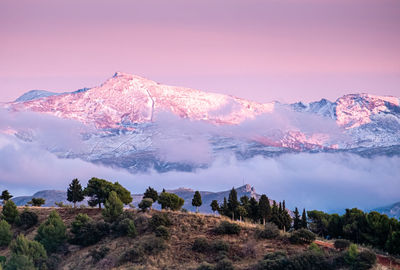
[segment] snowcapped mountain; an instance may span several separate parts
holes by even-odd
[[[77,150],[55,145],[43,145],[50,151],[63,158],[79,158],[90,161],[126,168],[132,171],[140,171],[154,168],[159,171],[178,170],[191,170],[195,167],[207,166],[214,157],[228,153],[234,154],[238,159],[247,159],[257,155],[270,156],[291,152],[351,151],[365,156],[378,155],[400,155],[400,115],[399,98],[364,94],[350,94],[339,98],[334,102],[324,99],[306,104],[299,102],[294,104],[268,103],[258,103],[227,95],[212,93],[186,88],[163,85],[141,77],[118,72],[111,78],[101,85],[90,89],[86,88],[70,93],[55,93],[36,90],[28,92],[13,102],[4,105],[6,110],[12,114],[29,111],[64,119],[73,119],[90,128],[79,131],[83,143]],[[27,142],[35,141],[35,132],[18,127],[9,126],[6,131]]]

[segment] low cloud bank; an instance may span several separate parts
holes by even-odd
[[[61,159],[34,144],[22,142],[13,136],[5,135],[0,135],[0,189],[8,189],[16,195],[26,195],[39,190],[48,189],[66,189],[68,183],[77,176],[85,185],[87,180],[94,176],[120,182],[134,193],[142,193],[147,186],[154,186],[159,190],[166,188],[188,187],[194,189],[216,191],[227,190],[233,186],[238,187],[244,182],[255,186],[258,193],[265,193],[271,198],[278,200],[286,200],[288,206],[292,208],[296,206],[329,211],[351,207],[357,207],[367,209],[400,201],[400,183],[399,179],[400,171],[400,159],[396,157],[380,157],[368,159],[351,154],[288,154],[273,158],[256,157],[245,161],[239,161],[232,157],[218,157],[208,169],[199,169],[194,172],[177,172],[173,171],[161,174],[154,171],[149,173],[131,174],[125,170],[114,169],[89,163],[78,159]]]

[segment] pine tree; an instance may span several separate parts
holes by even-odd
[[[237,209],[239,205],[239,202],[237,197],[237,193],[235,189],[233,187],[232,190],[230,192],[228,200],[228,205],[227,203],[228,208],[231,213],[232,217],[232,220],[236,219],[235,218],[235,213],[237,213]]]
[[[294,230],[297,230],[301,228],[301,222],[299,212],[297,207],[296,207],[293,213],[294,213],[294,219],[293,226]]]
[[[143,199],[146,198],[151,198],[155,203],[158,199],[158,194],[156,190],[151,187],[148,187],[145,192],[143,198]]]
[[[69,202],[73,202],[74,206],[75,209],[76,207],[76,203],[84,200],[84,196],[82,187],[78,179],[73,179],[69,186],[69,187],[67,190],[67,199]]]
[[[17,218],[19,213],[17,207],[13,201],[9,200],[8,200],[3,207],[2,212],[3,217],[9,224],[13,224],[16,219]]]
[[[64,223],[59,215],[56,211],[52,211],[49,216],[47,220],[39,226],[37,234],[35,240],[41,243],[48,252],[52,252],[56,251],[58,247],[64,243],[67,238],[66,233],[66,227]]]
[[[268,197],[264,194],[262,195],[261,195],[258,206],[259,211],[258,215],[259,213],[260,219],[261,217],[264,225],[265,225],[267,221],[269,221],[271,217],[271,208],[270,206]]]
[[[307,220],[306,211],[307,210],[303,209],[301,220],[301,228],[307,228]]]
[[[123,204],[122,202],[115,191],[111,191],[109,196],[105,203],[104,208],[102,212],[104,219],[109,222],[113,222],[116,221],[123,211]]]
[[[8,190],[4,190],[3,192],[2,190],[2,193],[0,197],[1,200],[3,200],[3,204],[4,204],[13,197],[9,192]]]
[[[239,205],[237,208],[237,212],[239,216],[239,220],[242,221],[242,217],[243,218],[247,216],[247,212],[246,208],[242,205]]]
[[[192,201],[192,206],[195,206],[196,208],[196,212],[198,212],[198,206],[199,208],[202,204],[202,200],[201,195],[199,191],[196,191],[194,194]]]
[[[11,226],[4,220],[0,220],[0,247],[4,247],[8,246],[12,239],[12,237]]]
[[[211,205],[210,203],[211,208],[215,215],[215,212],[219,210],[219,208],[218,201],[216,200],[212,200]]]
[[[224,197],[223,203],[219,208],[218,210],[220,214],[226,216],[230,216],[230,211],[229,211],[226,197]]]

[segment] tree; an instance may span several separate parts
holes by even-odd
[[[145,192],[143,198],[143,199],[146,198],[151,198],[155,203],[158,199],[158,194],[156,190],[150,187],[148,187]]]
[[[88,202],[90,206],[94,206],[98,205],[101,210],[101,205],[105,203],[108,198],[111,191],[115,191],[120,199],[124,204],[128,204],[133,201],[129,191],[122,187],[118,182],[114,183],[114,184],[106,180],[93,177],[88,182],[87,186],[83,192],[85,196],[88,196],[92,198]]]
[[[106,222],[112,222],[116,221],[123,211],[123,204],[122,202],[115,191],[111,191],[107,200],[106,200],[104,209],[102,210],[102,214]]]
[[[68,201],[73,203],[74,204],[74,208],[76,208],[76,203],[84,200],[84,196],[82,187],[78,179],[74,178],[76,179],[73,179],[69,186],[69,187],[67,190],[67,199]]]
[[[307,225],[307,220],[306,211],[303,207],[303,210],[301,218],[301,228],[305,228],[305,230],[308,226]]]
[[[12,239],[11,227],[5,220],[1,220],[0,223],[0,247],[5,247],[9,245]]]
[[[242,205],[239,205],[237,208],[237,212],[239,216],[239,220],[242,221],[242,216],[243,218],[247,216],[247,212],[246,208]]]
[[[307,213],[308,217],[310,220],[310,227],[311,231],[323,237],[327,235],[329,222],[329,215],[321,211],[314,210],[312,211],[308,211]]]
[[[7,262],[4,268],[4,270],[36,270],[37,268],[35,267],[33,263],[27,256],[23,255],[18,255],[12,254],[10,258]]]
[[[301,222],[299,212],[297,207],[296,207],[293,213],[294,213],[293,226],[294,229],[297,230],[301,228]]]
[[[259,204],[255,198],[251,197],[249,201],[249,206],[248,215],[253,221],[254,222],[258,222],[259,220]]]
[[[54,209],[50,214],[47,220],[39,226],[37,234],[35,239],[42,244],[47,251],[51,253],[56,251],[58,247],[62,245],[66,240],[66,227],[64,223],[58,213]]]
[[[141,202],[140,202],[138,206],[144,213],[149,207],[150,209],[153,203],[153,200],[150,198],[143,198]]]
[[[232,220],[236,219],[235,218],[235,213],[237,213],[237,209],[239,205],[239,202],[237,196],[237,192],[233,187],[229,194],[228,201],[228,205],[227,203],[228,208],[231,213],[232,217]]]
[[[13,256],[14,255],[21,256],[25,256],[33,263],[35,267],[40,268],[45,265],[45,261],[47,258],[47,254],[45,249],[42,244],[36,241],[32,241],[27,239],[23,234],[19,234],[16,239],[11,242],[10,246],[10,250]]]
[[[180,210],[184,203],[184,199],[180,198],[178,195],[171,193],[166,192],[162,192],[159,197],[158,199],[158,203],[160,204],[162,209],[169,209],[175,211]]]
[[[5,191],[2,191],[0,198],[2,201],[3,199],[3,204],[4,204],[13,197],[9,192],[8,190],[3,190]]]
[[[217,200],[212,200],[211,205],[210,203],[211,208],[215,215],[215,212],[219,210],[219,205]]]
[[[44,203],[45,205],[45,199],[41,198],[32,198],[31,201],[30,201],[27,203],[33,206],[38,207],[39,207],[43,205]]]
[[[221,205],[218,210],[218,212],[222,215],[226,216],[230,216],[230,211],[229,211],[226,197],[224,197],[223,203]]]
[[[262,195],[261,196],[258,205],[259,215],[262,219],[263,221],[263,225],[265,225],[266,221],[269,221],[271,217],[271,209],[268,197],[264,194]]]
[[[280,215],[281,225],[281,229],[283,229],[285,231],[291,227],[292,219],[289,214],[287,210],[288,209],[282,208],[282,211]]]
[[[2,215],[3,217],[9,224],[13,224],[16,219],[17,218],[19,213],[18,212],[17,207],[13,201],[9,200],[8,200],[3,207],[2,211]]]
[[[192,201],[192,206],[195,206],[196,208],[196,212],[198,212],[198,208],[202,205],[202,200],[201,195],[199,191],[196,191],[194,194]]]
[[[388,251],[392,254],[400,255],[400,231],[396,231],[391,233],[385,247],[387,251]]]

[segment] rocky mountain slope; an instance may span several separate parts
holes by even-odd
[[[373,211],[376,211],[382,214],[386,214],[388,217],[392,217],[395,218],[400,219],[400,202],[398,202],[391,205],[386,206],[373,209]]]
[[[260,103],[249,101],[235,97],[186,88],[163,85],[138,76],[118,72],[99,87],[81,89],[70,93],[54,93],[36,90],[28,92],[13,102],[2,105],[11,115],[20,112],[35,112],[41,115],[51,115],[61,119],[74,119],[85,126],[78,131],[82,145],[77,149],[72,149],[68,146],[52,145],[42,145],[48,150],[63,158],[79,158],[87,161],[125,168],[133,172],[154,169],[161,172],[172,170],[190,171],[195,168],[208,166],[212,160],[221,155],[230,154],[241,160],[260,155],[269,157],[284,153],[301,152],[353,152],[364,156],[383,155],[400,155],[400,113],[399,98],[366,94],[351,94],[338,98],[334,103],[323,98],[319,102],[287,104],[282,104],[278,102]],[[17,125],[11,125],[1,131],[14,135],[26,142],[34,142],[38,131],[26,129]],[[181,147],[202,152],[203,158],[197,155],[195,159],[178,153]]]

